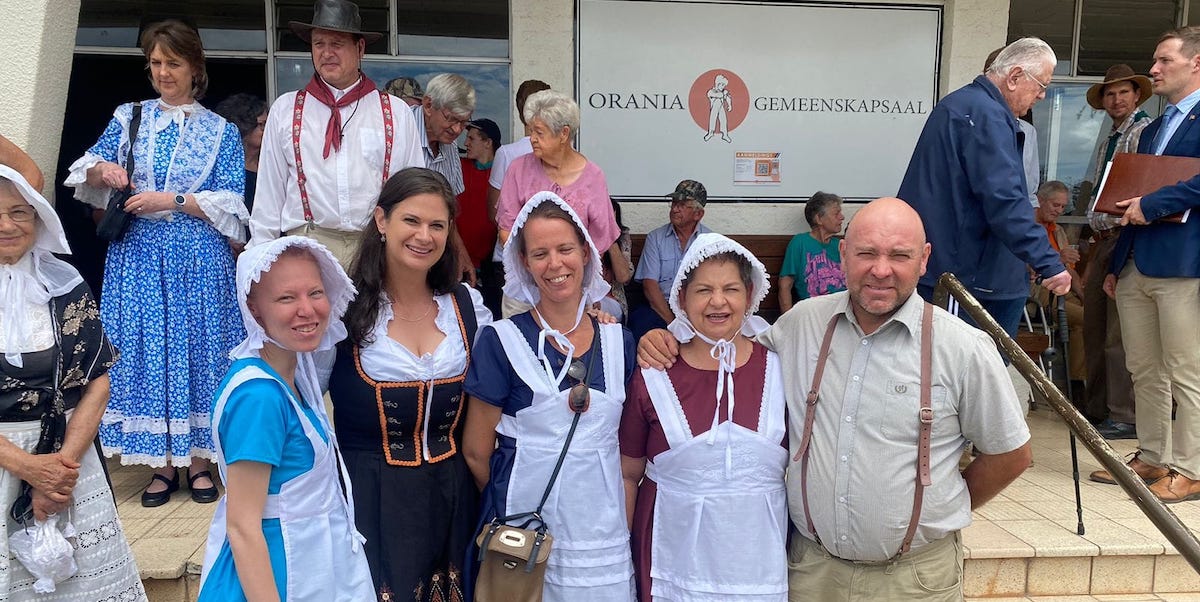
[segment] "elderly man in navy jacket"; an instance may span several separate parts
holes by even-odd
[[[1200,213],[1200,175],[1188,180],[1117,204],[1126,208],[1120,223],[1124,226],[1112,253],[1111,271],[1104,284],[1105,292],[1116,299],[1126,353],[1126,362],[1133,379],[1139,450],[1129,465],[1164,503],[1200,499]],[[1138,153],[1200,157],[1200,126],[1196,122],[1200,109],[1200,27],[1186,27],[1167,32],[1159,39],[1151,72],[1153,91],[1169,102],[1162,116],[1146,127],[1139,140]],[[1183,224],[1167,222],[1162,219],[1189,210],[1193,212]],[[1093,480],[1111,481],[1111,476],[1101,471],[1092,475]],[[1176,419],[1172,422],[1172,398],[1179,404]]]
[[[1044,96],[1057,59],[1048,44],[1036,38],[1022,38],[1002,50],[985,73],[966,86],[946,96],[933,108],[916,146],[898,195],[920,213],[932,251],[928,267],[917,288],[923,297],[931,300],[933,288],[942,273],[953,272],[1011,336],[1015,332],[1029,291],[1027,264],[1043,279],[1043,285],[1057,295],[1070,290],[1070,275],[1049,243],[1043,228],[1036,223],[1029,199],[1022,161],[1023,137],[1015,116],[1024,114]],[[958,315],[970,323],[965,312]]]

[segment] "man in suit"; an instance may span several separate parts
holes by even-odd
[[[1200,174],[1189,180],[1117,204],[1126,210],[1120,222],[1124,227],[1113,250],[1111,270],[1104,284],[1105,292],[1116,299],[1129,370],[1133,379],[1139,451],[1128,464],[1164,503],[1200,499],[1200,215],[1194,215],[1184,224],[1165,222],[1162,218],[1200,207]],[[1154,92],[1169,101],[1165,112],[1145,129],[1138,144],[1138,153],[1200,157],[1200,126],[1196,122],[1200,109],[1200,27],[1184,27],[1167,32],[1159,39],[1150,72]],[[1172,421],[1172,397],[1179,403],[1176,421]],[[1112,475],[1092,474],[1096,481]]]

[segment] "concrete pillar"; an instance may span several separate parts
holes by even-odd
[[[0,113],[0,132],[31,155],[45,174],[47,198],[52,198],[57,176],[55,172],[72,63],[81,0],[0,0],[0,56],[4,57],[5,65],[0,71],[0,96],[2,103]]]
[[[547,83],[554,89],[573,96],[575,91],[575,2],[568,0],[510,0],[511,79],[513,95],[521,82],[530,79],[537,79]],[[513,131],[510,139],[514,140],[523,136],[522,126],[513,106]]]
[[[940,92],[943,96],[968,83],[981,73],[985,60],[991,51],[1004,45],[1007,39],[1009,0],[947,0],[944,16],[942,68],[940,74]]]

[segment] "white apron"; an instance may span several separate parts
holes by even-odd
[[[280,522],[288,571],[285,601],[290,602],[352,602],[375,600],[376,596],[362,543],[362,536],[354,529],[351,485],[336,447],[333,431],[322,417],[324,409],[315,409],[329,438],[329,444],[323,440],[297,399],[289,392],[288,397],[299,417],[305,433],[314,450],[314,463],[312,469],[284,483],[277,494],[268,494],[262,519],[278,518]],[[230,393],[245,381],[263,378],[270,379],[286,389],[286,385],[257,366],[242,368],[221,392],[214,409],[212,435],[217,455],[217,464],[222,481],[227,482],[226,465],[217,428]],[[201,581],[201,588],[226,539],[226,496],[219,501],[209,532]],[[339,481],[347,492],[343,498]]]
[[[548,602],[634,601],[635,593],[617,434],[625,398],[622,326],[614,324],[599,326],[599,357],[593,369],[603,368],[607,393],[591,389],[590,409],[582,415],[557,480],[541,513],[554,539],[547,565],[544,599]],[[492,323],[516,373],[533,391],[532,405],[517,412],[515,416],[502,415],[496,431],[516,440],[516,452],[504,510],[509,514],[536,510],[559,456],[574,415],[567,403],[569,391],[559,391],[519,329],[507,320]]]
[[[727,419],[715,430],[694,437],[667,372],[646,369],[641,372],[670,448],[647,463],[646,475],[658,485],[654,508],[651,556],[652,597],[656,601],[718,602],[732,599],[786,601],[788,592],[786,557],[787,512],[785,478],[788,451],[780,445],[785,433],[785,402],[778,356],[768,351],[766,375],[757,431],[752,431]]]

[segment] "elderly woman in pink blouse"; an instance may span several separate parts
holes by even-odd
[[[515,159],[506,172],[500,192],[497,213],[500,241],[506,242],[515,218],[525,203],[537,192],[550,191],[563,198],[582,220],[597,249],[612,254],[614,266],[620,265],[627,272],[631,272],[616,242],[620,234],[611,203],[604,173],[600,168],[572,147],[580,123],[580,111],[576,102],[561,92],[546,90],[530,95],[525,104],[524,115],[533,152]],[[517,307],[507,298],[503,309],[506,317],[529,309]],[[615,279],[622,283],[628,282],[633,273],[615,273]]]

